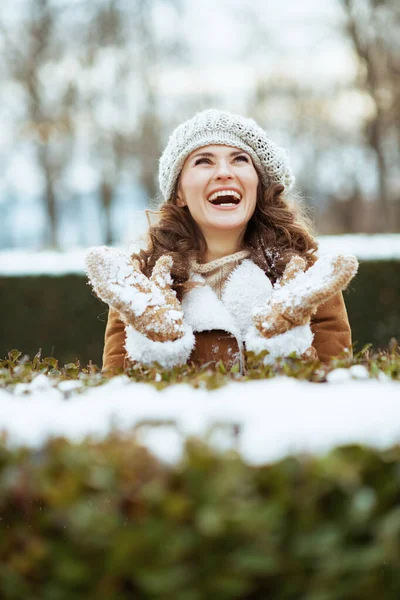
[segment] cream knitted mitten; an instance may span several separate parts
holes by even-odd
[[[259,332],[266,338],[270,338],[298,326],[307,324],[318,307],[338,292],[345,289],[358,270],[358,261],[353,255],[338,255],[336,256],[322,256],[305,272],[306,263],[304,259],[298,256],[292,257],[285,269],[282,278],[274,287],[267,305],[256,309],[253,313],[253,321]]]
[[[86,256],[86,270],[91,284],[97,296],[119,312],[123,321],[151,340],[160,342],[176,340],[184,336],[183,312],[175,291],[171,289],[172,281],[170,271],[172,264],[172,258],[167,255],[160,257],[156,263],[150,279],[141,272],[139,262],[130,258],[126,253],[102,246],[90,249]]]

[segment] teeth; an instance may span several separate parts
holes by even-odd
[[[216,199],[221,196],[233,196],[239,200],[240,201],[241,200],[241,196],[237,191],[233,190],[221,190],[223,191],[218,191],[211,195],[207,200],[212,201]]]

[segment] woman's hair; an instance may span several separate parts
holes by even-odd
[[[317,260],[313,253],[317,250],[318,245],[312,234],[312,223],[306,212],[302,199],[298,195],[286,198],[283,184],[272,184],[266,189],[259,176],[257,192],[256,208],[246,227],[241,246],[238,250],[247,249],[251,252],[249,258],[263,270],[273,283],[279,279],[292,255],[299,255],[305,258],[308,266]],[[171,199],[160,206],[158,222],[150,227],[147,236],[147,248],[131,256],[139,260],[142,271],[146,276],[150,275],[158,258],[167,253],[174,259],[171,274],[178,299],[182,300],[183,293],[195,285],[188,281],[191,260],[202,262],[207,248],[205,239],[200,229],[192,217],[187,206],[178,207],[176,203],[179,178]]]

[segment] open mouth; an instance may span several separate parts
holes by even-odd
[[[226,191],[214,194],[210,197],[208,201],[215,206],[224,207],[233,207],[238,205],[241,201],[241,196],[236,192],[231,194]]]

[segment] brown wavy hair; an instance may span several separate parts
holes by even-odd
[[[286,196],[284,186],[280,184],[272,184],[266,189],[259,176],[257,192],[256,208],[246,227],[239,250],[249,249],[251,253],[249,258],[263,270],[273,283],[280,278],[287,263],[294,254],[303,256],[309,266],[316,260],[314,253],[319,247],[312,233],[312,222],[306,211],[302,198],[298,195]],[[193,259],[201,263],[208,247],[200,229],[192,217],[187,206],[178,207],[176,203],[179,178],[170,200],[161,204],[158,214],[159,218],[157,223],[150,226],[147,236],[147,247],[131,257],[138,259],[143,273],[149,277],[158,258],[167,253],[174,259],[171,274],[175,291],[179,300],[194,284],[188,281],[190,264]]]

